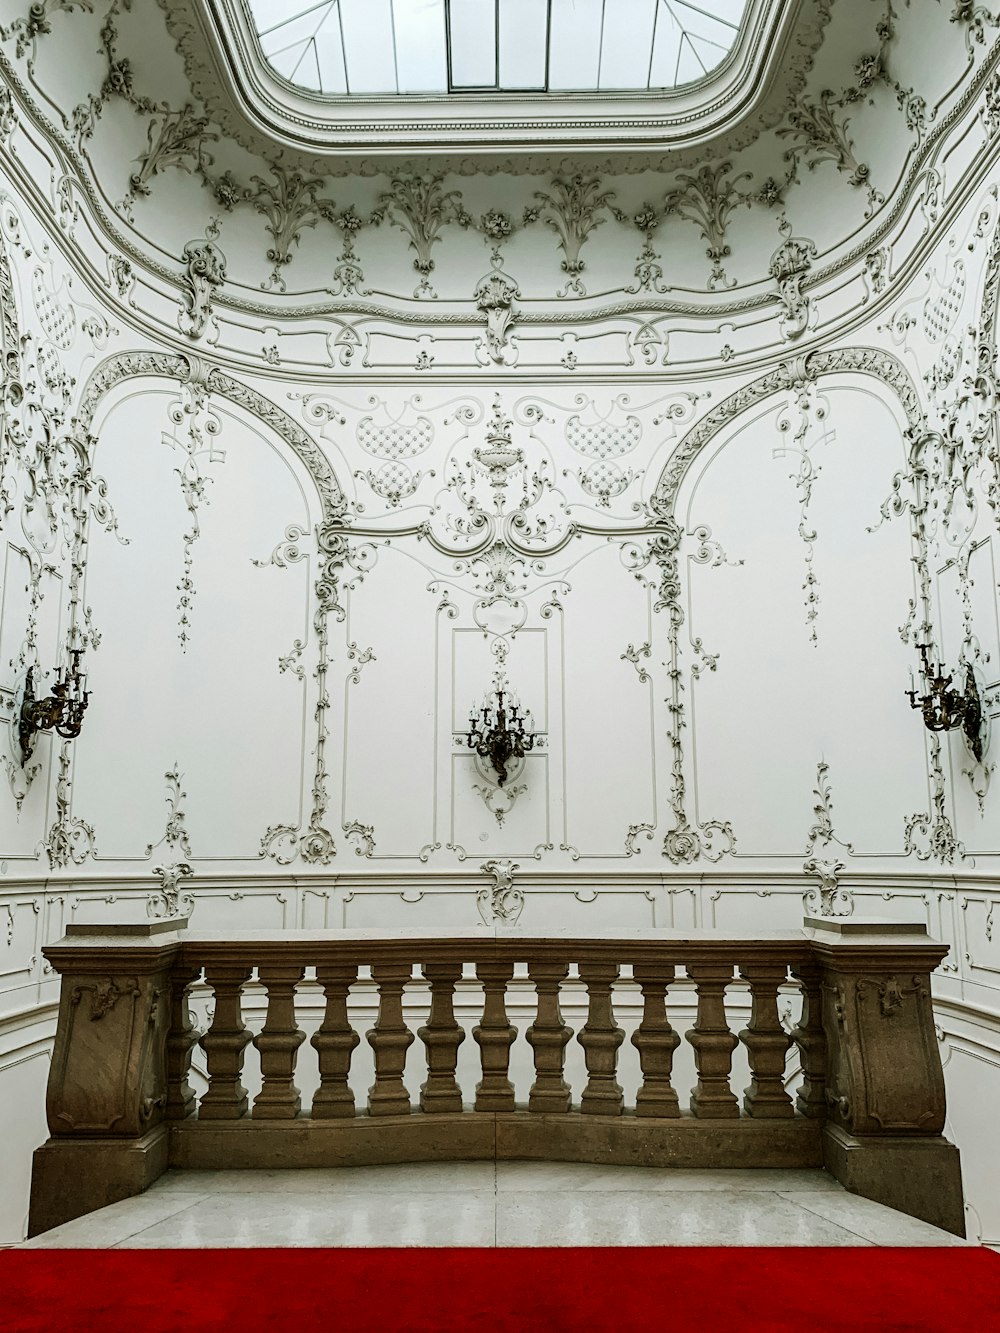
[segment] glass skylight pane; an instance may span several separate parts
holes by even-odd
[[[686,33],[681,40],[676,80],[678,85],[696,81],[704,76],[706,71],[705,64],[694,50]]]
[[[493,0],[450,0],[451,83],[454,88],[495,88],[497,84],[496,66],[497,52],[496,12]]]
[[[270,63],[277,73],[290,82],[294,82],[305,51],[306,43],[300,42],[283,51],[270,55]]]
[[[328,96],[462,93],[479,91],[524,92],[660,91],[703,79],[720,65],[735,43],[750,0],[246,0],[264,57],[283,78]]]
[[[328,95],[345,95],[348,91],[346,82],[345,65],[340,26],[336,13],[332,13],[314,38],[321,80],[321,91]]]
[[[675,11],[680,22],[690,36],[699,38],[717,44],[723,54],[731,49],[735,37],[736,29],[730,24],[722,21],[705,7],[689,5],[680,0],[672,0],[672,7]]]
[[[348,89],[353,94],[395,93],[396,88],[395,53],[391,0],[339,0],[344,46],[346,56]]]
[[[499,41],[500,63],[500,87],[504,89],[545,89],[548,13],[548,0],[500,0],[500,24]]]
[[[307,0],[248,0],[250,12],[255,22],[255,27],[259,34],[265,34],[274,27],[302,14],[306,10],[312,7]],[[320,0],[323,7],[336,3],[336,0]]]
[[[551,0],[551,37],[549,75],[549,90],[576,90],[597,88],[600,62],[603,0]]]
[[[261,38],[261,44],[264,54],[270,58],[272,54],[285,50],[291,46],[311,39],[328,11],[328,9],[318,9],[299,17],[295,17],[274,29]]]
[[[650,54],[656,5],[662,0],[614,0],[605,6],[599,85],[600,89],[633,89],[646,87],[649,73]]]
[[[444,0],[393,0],[393,6],[399,91],[403,93],[440,93],[448,90]]]

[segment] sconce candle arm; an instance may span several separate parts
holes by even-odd
[[[51,695],[40,699],[34,697],[34,667],[28,669],[18,728],[22,762],[26,763],[33,750],[36,734],[41,731],[52,730],[65,739],[73,739],[80,734],[83,716],[89,703],[90,693],[86,688],[87,676],[79,667],[83,649],[72,649],[70,653],[71,665],[57,668]]]
[[[509,689],[501,672],[496,679],[496,686],[492,696],[486,696],[482,709],[472,708],[466,740],[468,747],[489,761],[497,774],[498,786],[503,787],[508,777],[508,768],[512,761],[521,758],[535,746],[536,736],[530,728],[525,726],[525,718],[520,712],[520,704]]]

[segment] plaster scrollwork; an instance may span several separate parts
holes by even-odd
[[[491,926],[498,923],[509,926],[516,925],[525,905],[524,891],[514,885],[514,877],[521,865],[508,859],[490,859],[481,865],[480,869],[485,876],[492,877],[493,883],[482,888],[477,892],[477,908],[485,924]]]
[[[204,145],[218,140],[220,135],[210,130],[209,118],[197,113],[189,102],[177,111],[164,106],[157,108],[157,114],[148,122],[146,147],[138,159],[138,169],[130,175],[128,191],[118,206],[128,221],[134,221],[133,206],[137,198],[151,196],[150,181],[165,170],[178,169],[200,176],[213,161]]]
[[[494,817],[499,827],[503,827],[506,817],[514,807],[519,797],[528,791],[527,783],[519,783],[515,780],[524,772],[524,759],[508,762],[508,782],[502,787],[498,786],[495,773],[475,754],[474,761],[477,771],[483,779],[482,784],[474,783],[471,788],[479,795],[487,809]],[[458,744],[464,743],[464,737],[455,737]]]
[[[581,297],[587,295],[581,277],[586,265],[581,256],[581,250],[591,233],[606,220],[602,215],[615,192],[603,189],[600,177],[578,174],[571,176],[553,178],[547,191],[536,191],[534,195],[541,205],[541,219],[556,232],[563,255],[561,269],[567,276],[567,282],[556,296],[563,297],[573,294]]]
[[[637,823],[629,826],[625,840],[625,855],[629,857],[640,854],[642,849],[636,845],[636,840],[643,835],[647,841],[653,841],[655,830],[655,825],[646,823]]]
[[[812,645],[818,645],[819,583],[815,563],[815,553],[818,534],[810,519],[809,510],[815,485],[821,470],[816,451],[816,444],[828,444],[834,437],[824,426],[829,411],[827,401],[807,379],[800,379],[794,389],[794,411],[799,419],[795,423],[787,413],[780,415],[777,425],[783,441],[772,451],[775,458],[795,457],[798,461],[798,471],[792,475],[798,495],[800,511],[798,533],[805,547],[805,580],[802,586],[805,597],[806,623]]]
[[[670,753],[669,801],[674,821],[663,840],[662,853],[675,865],[692,864],[702,858],[714,862],[729,854],[735,854],[736,840],[730,821],[705,819],[692,826],[687,811],[687,792],[682,734],[685,724],[683,671],[680,662],[680,632],[685,620],[681,599],[682,588],[679,572],[679,553],[683,532],[672,515],[657,505],[652,511],[655,516],[655,534],[642,543],[630,542],[622,550],[626,566],[641,580],[647,580],[646,569],[655,568],[658,576],[653,612],[666,611],[668,655],[667,737]]]
[[[212,319],[212,302],[215,293],[226,279],[226,257],[214,243],[219,234],[217,220],[212,221],[206,231],[205,239],[190,241],[185,244],[182,255],[185,265],[183,295],[186,308],[179,313],[178,326],[185,335],[192,339],[201,339]]]
[[[476,306],[486,320],[485,357],[480,354],[478,358],[483,365],[490,361],[499,365],[511,366],[517,363],[517,349],[510,339],[511,331],[518,315],[513,300],[521,296],[520,290],[515,280],[502,269],[500,253],[495,250],[493,266],[490,271],[479,280],[473,293]]]
[[[55,819],[48,831],[42,847],[52,869],[64,869],[71,864],[80,865],[91,855],[96,854],[96,835],[93,826],[83,819],[73,814],[71,808],[71,759],[68,742],[63,742],[60,748],[55,794]]]
[[[355,250],[356,237],[366,225],[378,226],[382,219],[382,214],[378,211],[366,220],[359,215],[352,204],[331,216],[331,220],[341,234],[342,247],[333,270],[333,284],[328,290],[331,296],[366,295],[364,271]]]
[[[160,878],[160,887],[148,895],[146,905],[147,915],[153,918],[188,918],[192,915],[195,904],[194,896],[182,888],[182,881],[192,878],[194,873],[190,864],[184,860],[170,864],[162,864],[154,867],[153,874]]]
[[[181,889],[181,880],[192,878],[194,871],[187,859],[171,862],[165,861],[153,868],[153,874],[161,879],[159,888],[147,896],[146,909],[149,916],[157,918],[166,917],[189,917],[194,910],[194,897]],[[164,844],[172,852],[183,852],[186,858],[192,855],[185,824],[185,813],[181,802],[187,797],[180,785],[181,779],[177,764],[166,773],[168,815],[164,834],[159,841],[146,846],[146,856],[150,857],[154,849]]]
[[[426,452],[434,441],[434,426],[428,417],[419,411],[420,395],[414,395],[393,412],[385,400],[372,396],[369,401],[374,411],[362,417],[357,423],[355,436],[362,449],[379,462],[375,469],[357,469],[354,473],[355,478],[366,481],[373,493],[391,509],[398,508],[403,501],[416,494],[423,480],[436,476],[434,469],[414,471],[410,461]],[[317,403],[314,410],[322,414],[323,407]]]
[[[12,95],[9,89],[4,88],[0,90],[0,143],[7,144],[17,124],[17,115]]]
[[[665,212],[646,200],[630,218],[621,210],[612,210],[618,221],[632,224],[643,238],[643,247],[637,259],[634,271],[634,283],[624,288],[625,293],[636,294],[642,292],[663,295],[671,289],[663,280],[664,273],[660,254],[653,248],[653,235]]]
[[[343,830],[346,837],[356,839],[355,855],[371,859],[375,851],[376,845],[373,825],[364,824],[357,820],[342,824]]]
[[[284,569],[307,558],[308,553],[304,546],[303,539],[311,535],[309,529],[298,524],[288,524],[285,529],[282,540],[277,543],[267,559],[252,558],[252,564],[258,568],[274,567]]]
[[[642,424],[637,416],[625,413],[629,400],[628,394],[618,394],[604,411],[600,410],[594,400],[578,393],[574,400],[585,410],[571,415],[566,421],[564,437],[570,448],[588,461],[582,469],[563,469],[563,476],[574,476],[585,493],[596,501],[599,508],[609,509],[612,500],[625,493],[639,475],[634,469],[622,469],[619,461],[637,448],[642,438]]]
[[[212,479],[206,468],[225,463],[226,453],[215,446],[214,441],[221,428],[220,418],[211,410],[209,393],[201,383],[192,379],[185,386],[184,396],[170,405],[169,417],[174,426],[181,428],[183,438],[179,438],[177,431],[161,432],[162,444],[182,455],[181,465],[173,470],[179,479],[182,498],[189,516],[189,528],[183,535],[183,570],[178,586],[178,638],[183,652],[190,641],[191,617],[196,590],[193,578],[194,548],[201,534],[200,509],[207,501],[207,485]]]
[[[815,821],[808,834],[802,873],[817,879],[818,887],[807,891],[803,896],[804,911],[826,916],[848,916],[854,913],[854,894],[840,885],[839,876],[846,866],[839,858],[838,851],[853,855],[852,844],[842,842],[834,832],[832,790],[829,775],[829,765],[823,759],[817,764],[816,785],[813,792]]]
[[[871,184],[869,164],[857,160],[854,151],[854,143],[847,133],[851,118],[838,114],[841,104],[830,89],[825,89],[813,103],[799,96],[787,119],[788,123],[777,131],[778,136],[790,141],[784,156],[790,167],[790,181],[796,178],[799,163],[804,161],[811,172],[823,162],[832,162],[838,171],[846,175],[851,186],[865,190],[867,197],[865,217],[870,217],[878,204],[884,203],[884,196]]]
[[[350,669],[348,675],[350,682],[356,685],[360,682],[363,669],[369,663],[377,660],[376,655],[371,647],[360,649],[357,642],[353,641],[347,645],[347,658],[355,664]]]
[[[778,224],[782,242],[771,258],[769,272],[777,286],[779,300],[783,308],[781,323],[782,336],[789,341],[799,338],[806,330],[809,324],[811,309],[809,297],[802,292],[802,285],[817,254],[816,244],[807,238],[793,236],[790,222],[782,215]]]
[[[306,826],[272,824],[262,837],[260,856],[271,856],[284,866],[299,856],[309,864],[328,864],[336,850],[334,840],[325,824],[329,800],[325,753],[329,732],[327,719],[330,703],[327,685],[330,617],[344,619],[345,613],[339,599],[339,575],[350,554],[343,530],[347,513],[346,500],[326,456],[314,440],[281,409],[253,389],[217,367],[207,369],[194,357],[161,352],[130,352],[109,357],[94,370],[84,388],[77,413],[77,428],[86,439],[94,414],[103,397],[123,381],[142,376],[171,379],[221,397],[255,416],[293,451],[312,478],[322,507],[322,521],[314,532],[318,558],[313,626],[317,657],[313,674],[317,684],[314,715],[316,726],[315,764],[310,815]]]
[[[301,659],[305,648],[305,642],[301,639],[295,639],[291,650],[286,654],[278,657],[278,669],[281,674],[290,673],[302,683],[305,679],[305,670],[301,663]]]
[[[625,652],[620,655],[620,660],[629,662],[633,665],[640,683],[648,683],[651,678],[648,672],[642,664],[641,659],[649,659],[651,655],[651,645],[648,641],[636,646],[629,642]]]
[[[883,246],[870,251],[865,257],[863,274],[866,290],[861,303],[865,304],[871,299],[880,295],[885,290],[888,280],[889,254],[888,247]]]

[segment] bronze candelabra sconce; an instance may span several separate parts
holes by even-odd
[[[34,667],[28,669],[19,722],[19,738],[23,763],[27,762],[34,747],[36,732],[54,729],[62,738],[71,739],[79,735],[90,695],[86,688],[86,673],[79,668],[83,649],[72,649],[69,654],[71,661],[69,668],[59,667],[50,697],[36,699],[34,692]]]
[[[913,708],[921,711],[925,726],[933,732],[946,731],[961,727],[976,761],[981,763],[983,752],[982,725],[982,706],[972,666],[966,663],[965,691],[952,687],[953,674],[946,674],[942,663],[933,668],[929,660],[930,644],[917,644],[922,660],[921,673],[925,692],[921,694],[915,687],[905,691]]]
[[[498,786],[503,787],[508,777],[508,768],[514,760],[520,759],[535,746],[536,736],[533,730],[530,709],[521,714],[519,699],[509,688],[503,673],[497,673],[494,692],[485,694],[481,706],[473,702],[469,720],[469,730],[466,737],[467,745],[479,755],[489,761],[497,775]]]

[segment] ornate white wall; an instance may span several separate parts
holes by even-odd
[[[983,10],[950,21],[945,5],[858,17],[850,5],[802,35],[802,81],[770,130],[705,165],[592,155],[580,165],[392,166],[365,176],[236,143],[199,103],[151,5],[72,15],[48,0],[43,25],[17,14],[0,33],[0,277],[4,370],[0,531],[0,1077],[27,1109],[3,1140],[16,1173],[42,1134],[42,1096],[56,989],[39,951],[65,924],[163,911],[162,887],[179,881],[202,928],[467,925],[495,919],[488,860],[512,860],[522,926],[777,928],[798,925],[804,908],[921,916],[953,948],[938,981],[938,1013],[951,1092],[951,1130],[966,1153],[971,1232],[1000,1244],[1000,1193],[983,1110],[1000,1092],[1000,925],[994,933],[1000,830],[995,744],[978,764],[959,733],[931,737],[902,694],[925,636],[949,666],[971,661],[991,719],[1000,712],[995,315],[998,263],[996,22]],[[460,738],[470,704],[501,664],[533,712],[542,740],[503,792]],[[49,673],[69,647],[83,647],[93,696],[78,740],[43,737],[23,766],[15,727],[28,666]],[[510,462],[483,459],[493,427],[510,436]],[[0,1240],[19,1235],[24,1209],[15,1190]]]

